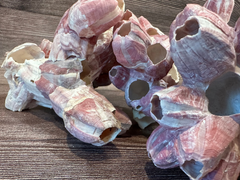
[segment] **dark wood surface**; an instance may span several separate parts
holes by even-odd
[[[97,147],[87,144],[81,142],[68,133],[65,129],[61,118],[56,115],[53,110],[40,107],[30,110],[26,110],[22,112],[12,112],[4,108],[4,102],[9,88],[7,82],[3,76],[4,70],[0,68],[0,174],[0,179],[138,179],[183,180],[188,178],[179,168],[163,170],[156,168],[148,157],[146,149],[146,142],[151,130],[149,129],[145,131],[140,130],[135,123],[125,136],[116,138],[113,142],[101,147]],[[55,29],[62,15],[76,0],[0,0],[0,64],[2,64],[5,52],[25,42],[33,42],[39,44],[44,37],[52,41]],[[170,25],[176,15],[184,8],[187,3],[193,3],[204,4],[203,0],[126,0],[126,8],[129,9],[138,16],[144,16],[155,26],[164,32],[168,33]],[[97,89],[97,91],[106,96],[113,104],[124,108],[127,113],[131,115],[131,110],[126,104],[124,98],[124,93],[111,86]],[[235,1],[235,9],[229,24],[232,26],[240,15],[240,0]]]

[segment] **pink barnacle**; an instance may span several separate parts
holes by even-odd
[[[213,12],[198,5],[194,5],[190,4],[179,14],[174,21],[171,26],[170,34],[171,46],[171,52],[172,58],[178,70],[182,77],[184,84],[187,86],[206,88],[209,82],[210,82],[215,78],[219,76],[224,72],[234,70],[236,56],[235,51],[233,44],[234,38],[234,32],[232,27],[228,26],[226,22],[219,16]]]
[[[59,116],[63,118],[65,125],[66,129],[74,136],[84,142],[94,144],[92,145],[101,146],[115,139],[118,134],[122,131],[126,131],[131,126],[131,121],[120,111],[115,109],[110,102],[108,102],[106,98],[99,94],[90,87],[84,85],[74,89],[67,89],[60,86],[49,96],[53,105],[54,110],[58,113]]]
[[[98,40],[99,36],[106,31],[109,30],[113,33],[111,28],[118,23],[121,19],[123,14],[124,2],[120,0],[119,1],[113,0],[107,2],[102,0],[98,1],[94,0],[95,1],[78,0],[72,7],[67,10],[60,21],[55,33],[55,35],[49,57],[50,60],[65,60],[72,56],[77,57],[82,59],[86,59],[88,55],[92,54],[95,46],[97,42],[100,47]],[[104,37],[108,44],[112,37],[110,36]]]
[[[235,33],[236,33],[234,41],[234,45],[236,53],[237,65],[240,66],[240,17],[235,24]]]
[[[175,129],[166,128],[160,125],[153,131],[147,142],[147,149],[149,157],[152,159],[154,164],[158,167],[163,169],[172,168],[179,166],[179,163],[177,157],[178,153],[175,147],[175,141],[177,141],[178,134],[182,132]]]
[[[135,69],[144,73],[154,78],[159,80],[163,78],[168,72],[171,69],[173,62],[169,54],[170,46],[169,40],[167,36],[163,34],[160,30],[152,26],[148,20],[143,17],[137,18],[132,12],[128,11],[125,14],[126,17],[120,27],[116,29],[113,39],[113,50],[118,62],[125,67],[131,69]]]
[[[73,5],[70,9],[69,15],[68,18],[68,24],[69,28],[75,31],[79,37],[84,37],[89,38],[91,37],[100,35],[102,33],[107,30],[121,20],[123,12],[121,8],[123,7],[122,1],[112,0],[108,1],[102,0],[95,0],[91,1],[85,0],[79,0],[78,2]]]
[[[45,53],[36,44],[26,43],[15,48],[11,51],[8,54],[2,65],[6,70],[5,76],[9,82],[10,88],[5,104],[5,107],[13,111],[21,111],[28,108],[33,108],[39,105],[54,109],[57,115],[63,119],[66,129],[74,136],[84,142],[94,144],[92,145],[101,146],[115,139],[118,134],[126,132],[131,127],[131,122],[127,115],[120,110],[114,108],[112,104],[104,97],[96,92],[93,88],[85,86],[85,82],[81,78],[84,71],[82,64],[82,60],[78,58],[71,58],[64,61],[52,61],[45,58]]]
[[[178,15],[171,25],[170,32],[171,47],[170,48],[171,56],[183,80],[183,84],[176,86],[172,86],[154,93],[151,100],[151,117],[161,125],[152,134],[148,140],[147,147],[149,154],[156,166],[161,168],[179,166],[191,179],[195,180],[202,179],[206,180],[229,179],[237,179],[240,172],[239,132],[240,114],[239,100],[240,102],[240,78],[236,64],[239,51],[238,47],[239,43],[239,20],[236,24],[234,29],[227,24],[229,19],[234,5],[234,1],[208,0],[203,7],[195,4],[190,4]],[[168,132],[168,136],[163,132]]]

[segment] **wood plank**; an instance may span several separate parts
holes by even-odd
[[[16,1],[8,0],[1,0],[0,5],[0,6],[5,7],[10,9],[14,9],[26,12],[32,12],[38,14],[48,15],[57,16],[61,17],[64,13],[70,6],[76,2],[76,0],[33,0],[24,1],[20,0],[14,0]]]
[[[125,136],[118,137],[113,142],[101,147],[97,147],[81,142],[69,134],[65,129],[62,119],[55,114],[53,110],[40,107],[30,110],[26,110],[22,112],[14,112],[7,110],[4,106],[4,102],[9,88],[7,82],[3,76],[4,71],[1,67],[0,72],[0,120],[1,124],[0,139],[0,179],[136,179],[185,180],[189,179],[179,168],[163,170],[155,167],[148,157],[146,149],[146,142],[152,128],[145,131],[141,130],[135,123]],[[17,0],[1,0],[0,5],[0,64],[2,64],[5,52],[25,42],[32,42],[39,44],[44,37],[52,41],[55,29],[62,15],[76,0],[31,0],[27,1]],[[144,16],[154,25],[167,34],[171,23],[177,14],[184,8],[187,3],[195,3],[202,4],[206,1],[200,0],[176,0],[172,1],[166,0],[126,0],[126,8],[129,9],[138,16]],[[121,107],[132,117],[131,110],[124,101],[124,93],[111,86],[108,87],[98,88],[97,91],[105,96],[115,105]],[[240,15],[240,1],[236,0],[234,11],[230,23],[232,26]]]

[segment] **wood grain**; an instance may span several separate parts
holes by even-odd
[[[4,108],[4,101],[9,88],[6,81],[3,76],[4,70],[0,68],[0,122],[1,126],[0,137],[0,179],[139,179],[182,180],[189,179],[179,168],[163,170],[155,167],[148,157],[146,149],[146,142],[151,130],[141,131],[135,123],[130,130],[125,136],[119,137],[111,143],[101,147],[96,147],[81,142],[69,134],[65,129],[61,118],[56,115],[53,110],[40,107],[30,110],[26,110],[22,112],[12,112]],[[2,64],[5,52],[10,50],[16,46],[26,42],[32,42],[39,44],[44,37],[52,41],[55,29],[62,15],[76,0],[0,0],[0,63]],[[126,8],[129,9],[138,16],[144,16],[154,25],[167,34],[171,23],[177,14],[184,8],[187,3],[197,3],[202,5],[206,1],[200,0],[141,0],[126,0]],[[113,104],[122,107],[131,117],[131,110],[126,104],[124,98],[124,93],[111,86],[108,87],[98,88],[97,91],[106,96]],[[235,9],[229,24],[232,26],[240,15],[240,0],[235,1]]]

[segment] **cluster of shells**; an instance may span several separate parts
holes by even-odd
[[[103,145],[115,139],[117,135],[125,132],[131,127],[131,121],[121,109],[115,107],[103,96],[96,92],[94,88],[111,84],[125,92],[125,99],[128,105],[133,108],[134,118],[143,129],[153,122],[157,122],[159,126],[153,131],[147,142],[147,151],[154,164],[160,168],[171,168],[179,166],[191,179],[218,180],[233,180],[238,178],[240,170],[240,76],[238,69],[240,65],[240,17],[233,28],[227,24],[230,18],[234,5],[234,0],[209,0],[202,6],[195,4],[188,4],[172,23],[168,37],[143,17],[137,17],[129,10],[125,10],[124,0],[79,0],[65,12],[56,30],[53,43],[45,38],[39,46],[32,43],[25,43],[8,52],[2,65],[6,70],[5,76],[8,81],[10,88],[5,103],[6,108],[15,111],[21,111],[28,108],[33,108],[39,105],[54,109],[57,115],[63,118],[66,129],[74,136],[84,142],[99,146]]]

